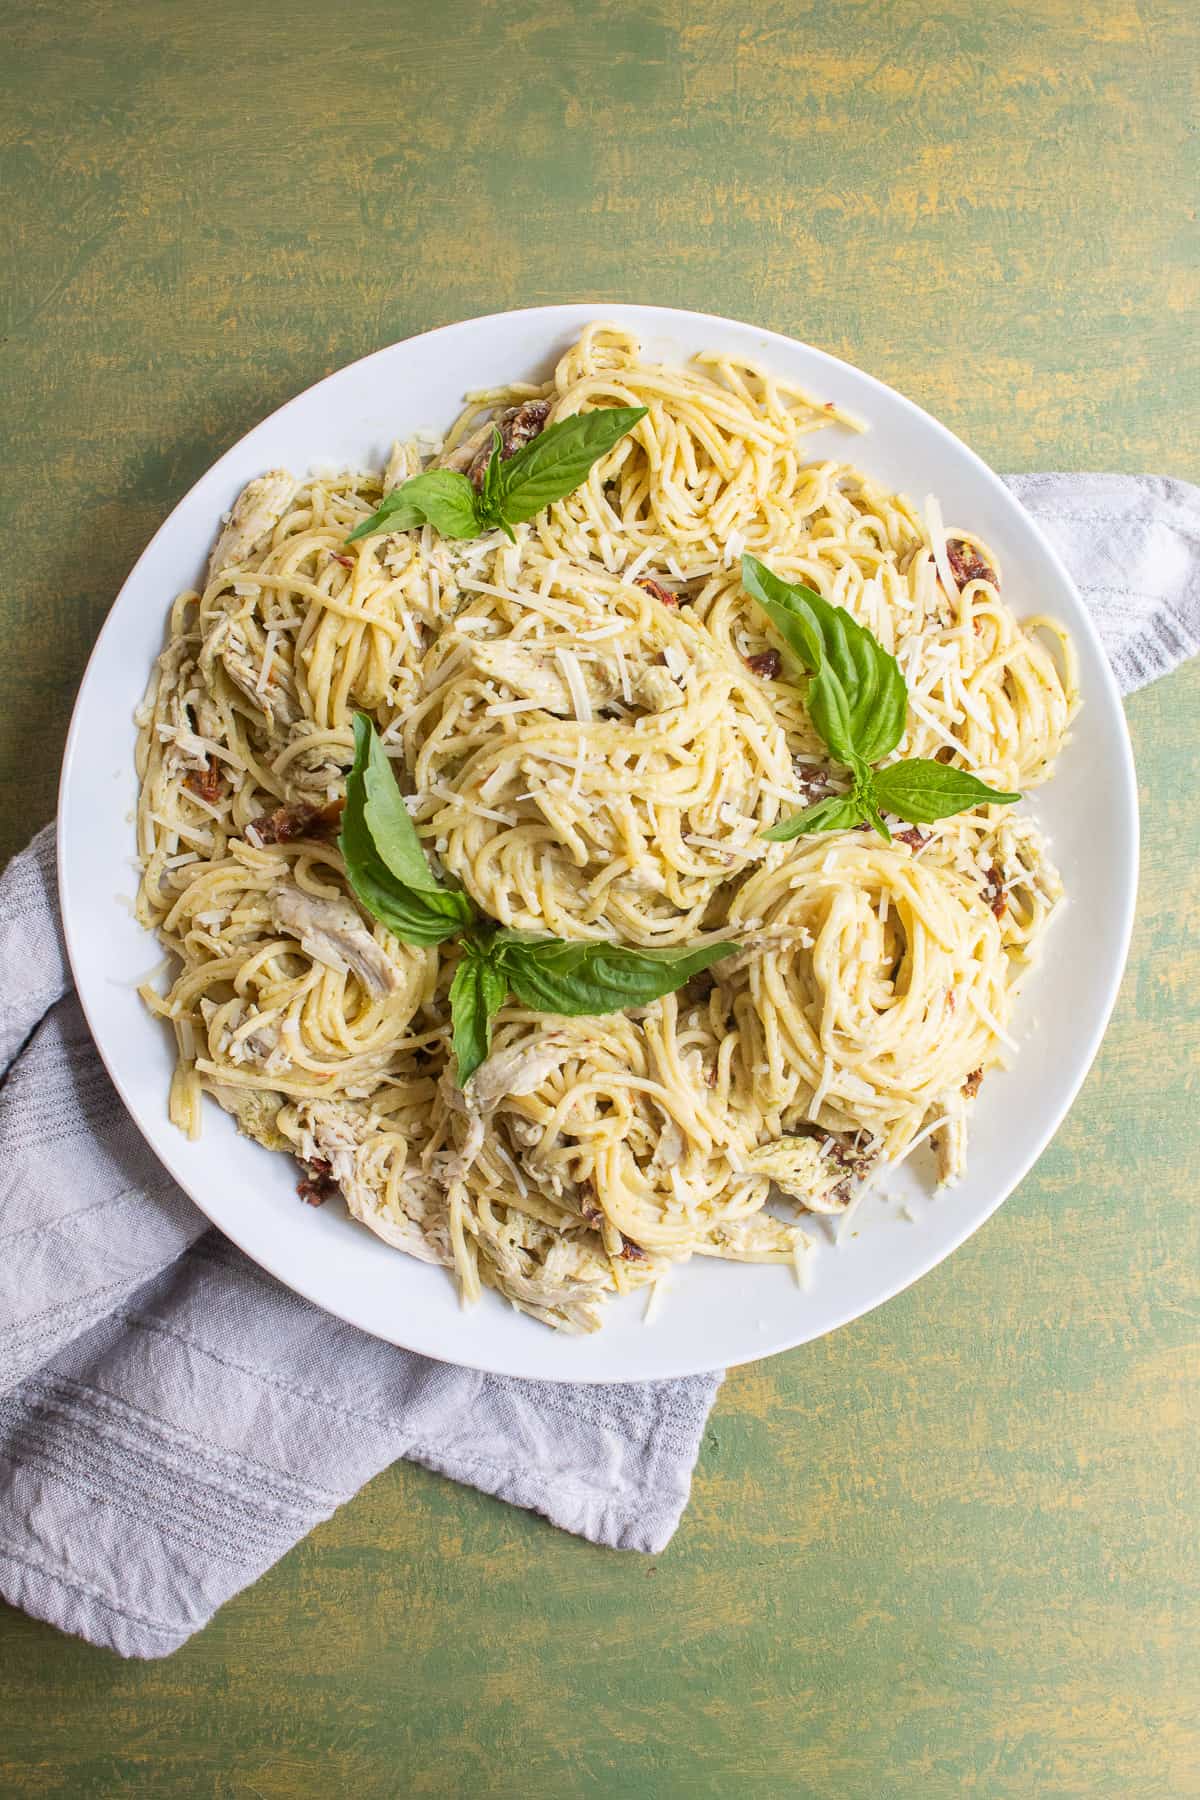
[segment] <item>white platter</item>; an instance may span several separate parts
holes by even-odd
[[[1135,897],[1138,841],[1134,769],[1119,695],[1095,631],[1060,561],[997,477],[950,432],[902,396],[851,366],[784,337],[722,318],[652,307],[580,304],[538,308],[459,323],[389,347],[327,378],[263,421],[216,463],[174,510],[134,567],[103,628],[81,685],[65,754],[59,804],[59,872],[66,937],[80,997],[101,1054],[131,1114],[163,1163],[215,1224],[280,1281],[356,1326],[419,1352],[495,1372],[577,1383],[669,1377],[766,1356],[826,1333],[878,1305],[927,1272],[977,1228],[1022,1179],[1061,1122],[1098,1049],[1125,962]],[[707,348],[754,357],[870,423],[861,439],[833,426],[810,442],[812,455],[845,456],[918,501],[937,493],[947,522],[980,533],[1001,559],[1006,597],[1019,613],[1050,612],[1071,628],[1079,650],[1084,705],[1055,779],[1034,798],[1068,889],[1067,908],[1051,928],[1044,964],[1030,979],[1017,1016],[1023,1047],[1012,1071],[990,1078],[975,1110],[968,1174],[959,1186],[933,1197],[927,1168],[892,1177],[893,1201],[862,1204],[836,1246],[821,1224],[811,1286],[802,1292],[789,1270],[699,1260],[674,1272],[652,1324],[643,1324],[644,1294],[613,1304],[603,1331],[580,1339],[553,1333],[488,1293],[478,1308],[462,1311],[448,1274],[396,1253],[350,1220],[337,1200],[316,1211],[297,1200],[295,1165],[248,1142],[215,1105],[207,1106],[202,1140],[191,1144],[169,1124],[165,1108],[173,1054],[166,1032],[144,1012],[134,988],[160,957],[156,944],[133,920],[133,712],[159,649],[172,596],[198,579],[221,516],[250,477],[280,464],[302,474],[314,467],[381,464],[394,437],[452,420],[465,390],[544,374],[588,320],[611,319],[639,333],[649,358],[674,360]]]

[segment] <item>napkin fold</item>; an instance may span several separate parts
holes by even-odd
[[[585,1387],[507,1380],[431,1361],[360,1333],[285,1290],[212,1229],[146,1148],[101,1067],[73,992],[58,921],[52,830],[46,827],[0,878],[0,1470],[0,1595],[36,1616],[129,1657],[165,1656],[386,1465],[404,1456],[609,1547],[657,1552],[669,1541],[688,1498],[691,1475],[720,1374],[656,1383]],[[1125,693],[1157,677],[1200,650],[1200,490],[1169,478],[1052,474],[1011,477],[1008,484],[1050,537],[1080,586]]]

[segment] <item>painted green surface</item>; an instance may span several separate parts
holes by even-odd
[[[6,1],[2,118],[4,325],[0,362],[6,465],[0,500],[0,823],[7,852],[49,814],[71,698],[98,624],[142,543],[207,464],[271,407],[343,361],[430,325],[506,306],[594,296],[682,304],[758,320],[847,356],[925,402],[998,466],[1152,469],[1200,479],[1196,122],[1200,17],[1190,0],[767,0],[603,0],[255,5],[252,0]],[[1113,1026],[1083,1097],[1037,1170],[990,1225],[918,1288],[830,1340],[731,1377],[711,1423],[684,1527],[657,1563],[601,1552],[407,1466],[393,1469],[166,1664],[132,1666],[0,1612],[0,1793],[26,1796],[383,1796],[892,1797],[1084,1795],[1121,1800],[1200,1794],[1196,1580],[1196,1008],[1200,899],[1185,886],[1200,859],[1199,667],[1130,704],[1145,815],[1145,876],[1132,964]]]

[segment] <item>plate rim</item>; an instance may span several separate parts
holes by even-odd
[[[76,905],[68,862],[71,835],[71,774],[80,749],[83,698],[128,589],[198,487],[236,458],[247,438],[353,370],[391,356],[399,347],[445,340],[462,331],[508,321],[544,319],[551,331],[556,320],[584,312],[602,324],[616,314],[646,316],[668,328],[674,321],[751,333],[766,351],[775,345],[803,352],[836,375],[844,371],[882,393],[952,447],[980,481],[1018,511],[1046,560],[1075,600],[1111,713],[1119,720],[1118,749],[1124,776],[1121,811],[1124,845],[1117,953],[1109,966],[1104,996],[1088,1036],[1075,1050],[1077,1072],[1052,1116],[1026,1147],[1015,1173],[963,1224],[951,1225],[932,1249],[864,1304],[853,1304],[815,1330],[804,1330],[800,1308],[795,1332],[720,1360],[724,1368],[759,1361],[817,1340],[875,1311],[938,1267],[991,1218],[1029,1174],[1063,1124],[1091,1071],[1112,1016],[1126,970],[1136,909],[1140,863],[1140,823],[1135,762],[1123,700],[1096,625],[1069,570],[1033,514],[1024,508],[989,464],[944,423],[906,395],[861,367],[796,337],[729,316],[634,301],[583,299],[470,316],[403,337],[332,370],[253,422],[180,496],[138,555],[113,598],[79,681],[63,752],[56,803],[56,867],[64,941],[75,990],[97,1053],[146,1147],[215,1227],[273,1278],[332,1317],[415,1354],[486,1373],[572,1385],[607,1385],[629,1381],[674,1379],[711,1372],[714,1366],[684,1352],[675,1363],[659,1358],[651,1376],[590,1370],[509,1368],[464,1347],[405,1344],[402,1337],[378,1330],[312,1290],[313,1283],[285,1274],[257,1249],[249,1250],[225,1219],[216,1220],[194,1183],[169,1162],[147,1136],[120,1069],[114,1065],[94,1017],[95,999],[74,928]]]

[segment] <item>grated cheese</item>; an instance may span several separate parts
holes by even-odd
[[[622,696],[626,705],[632,704],[633,694],[627,662],[619,644],[614,644],[614,654],[617,664]]]
[[[555,658],[568,688],[576,718],[580,723],[587,724],[593,722],[593,714],[585,684],[581,666],[575,653],[564,647],[555,650]]]
[[[940,581],[948,598],[958,597],[959,589],[948,559],[944,526],[940,506],[935,496],[926,497],[924,508],[926,528],[931,551]]]

